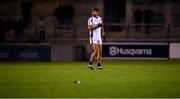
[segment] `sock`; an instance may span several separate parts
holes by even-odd
[[[92,65],[92,62],[89,62],[89,65]]]
[[[97,66],[101,66],[101,63],[98,63]]]

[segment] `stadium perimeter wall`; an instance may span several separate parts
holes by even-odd
[[[169,55],[170,59],[180,59],[180,43],[170,43],[170,57]]]
[[[72,61],[87,61],[90,55],[91,51],[90,45],[87,43],[83,43],[79,44],[79,42],[77,45],[73,44],[69,44],[63,45],[55,44],[51,45],[47,44],[12,44],[0,45],[0,60],[1,62],[8,61],[38,61],[51,62]],[[131,59],[152,60],[163,60],[176,59],[180,59],[180,51],[179,53],[180,47],[180,43],[134,43],[129,43],[125,42],[127,43],[107,43],[103,44],[103,55],[104,59]]]

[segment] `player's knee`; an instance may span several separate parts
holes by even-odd
[[[100,51],[99,53],[100,57],[102,55],[102,51]]]
[[[97,56],[100,57],[101,56],[100,52],[97,52]]]
[[[93,54],[96,55],[97,55],[97,51],[94,51]]]
[[[98,50],[97,53],[97,55],[101,56],[99,55],[101,55],[101,51]]]
[[[97,60],[100,60],[101,58],[101,56],[97,55]]]

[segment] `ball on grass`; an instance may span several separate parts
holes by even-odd
[[[76,84],[80,84],[80,80],[75,80],[74,83]]]

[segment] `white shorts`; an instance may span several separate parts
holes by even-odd
[[[90,40],[90,44],[93,44],[102,45],[102,38],[100,37],[90,37],[89,40]]]

